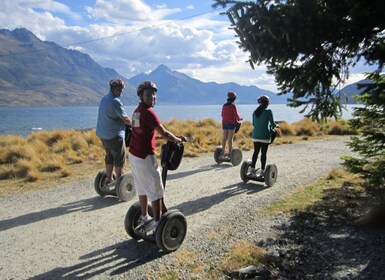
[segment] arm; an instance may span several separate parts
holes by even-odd
[[[156,131],[164,138],[169,141],[178,142],[188,141],[186,140],[188,139],[184,136],[178,137],[171,133],[170,131],[166,130],[162,124],[159,125],[155,127]]]
[[[124,116],[123,119],[124,123],[127,125],[131,126],[132,123],[131,120],[128,116]]]
[[[234,104],[234,109],[235,113],[236,121],[240,121],[244,119],[239,115],[237,111],[237,108]]]
[[[273,129],[277,127],[280,127],[275,123],[272,111],[270,109],[270,117],[269,119],[272,130]]]

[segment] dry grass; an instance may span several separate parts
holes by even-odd
[[[12,135],[0,136],[0,179],[2,183],[0,189],[0,195],[15,191],[34,188],[42,183],[49,185],[53,179],[58,183],[67,181],[71,178],[75,180],[88,177],[104,167],[104,150],[99,139],[96,135],[95,130],[80,131],[71,130],[65,131],[59,130],[35,132],[25,138]],[[214,152],[215,148],[221,144],[222,131],[220,123],[212,119],[207,119],[196,121],[173,119],[163,124],[167,129],[179,135],[185,135],[189,139],[185,146],[185,157],[197,157],[201,154]],[[319,137],[323,135],[344,134],[351,133],[345,121],[331,121],[326,124],[319,124],[306,119],[291,125],[281,122],[277,137],[273,145],[289,144]],[[253,127],[250,121],[244,121],[240,130],[234,137],[234,146],[246,151],[252,150],[252,142],[249,137]],[[160,154],[160,146],[165,142],[162,138],[157,143],[157,153]]]
[[[252,243],[244,240],[242,240],[232,245],[229,250],[226,257],[221,261],[218,268],[224,273],[227,274],[231,272],[245,267],[250,266],[258,267],[265,263],[266,263],[268,257],[266,251]]]

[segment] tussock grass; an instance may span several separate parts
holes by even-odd
[[[67,178],[73,176],[86,176],[104,168],[104,151],[100,139],[96,136],[95,129],[78,131],[72,130],[64,131],[60,130],[35,132],[25,138],[13,135],[0,136],[0,178],[6,185],[19,184],[21,179],[27,182],[48,181],[54,179]],[[221,145],[222,134],[221,123],[211,119],[204,119],[199,121],[171,119],[163,124],[166,128],[177,135],[187,136],[189,140],[185,145],[185,157],[197,157],[201,154],[214,152],[217,146]],[[319,124],[305,119],[291,125],[281,121],[277,137],[273,145],[289,144],[309,139],[317,135],[342,135],[352,133],[349,128],[347,122],[341,121],[331,121],[326,124]],[[250,138],[253,127],[251,121],[244,121],[241,128],[234,138],[234,146],[246,151],[253,149],[253,144]],[[159,157],[161,145],[166,142],[160,138],[157,142],[157,152]]]
[[[287,197],[285,199],[274,202],[269,207],[259,210],[265,214],[270,214],[278,212],[286,213],[291,212],[305,211],[310,206],[318,201],[323,199],[333,190],[344,188],[354,188],[361,191],[362,187],[361,186],[362,180],[356,175],[351,174],[342,169],[333,169],[327,174],[325,178],[319,180],[311,185],[297,189]],[[335,196],[333,199],[336,203],[344,198]]]
[[[244,240],[242,240],[232,245],[228,252],[226,257],[219,263],[219,268],[223,273],[227,274],[231,272],[245,267],[250,266],[258,267],[265,263],[268,259],[266,251],[252,243]]]

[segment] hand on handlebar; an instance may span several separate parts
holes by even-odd
[[[180,136],[179,138],[181,139],[181,142],[187,142],[188,138],[184,136]]]

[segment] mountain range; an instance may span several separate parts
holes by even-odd
[[[160,65],[149,74],[140,74],[128,79],[118,73],[114,69],[102,67],[88,55],[78,51],[64,48],[54,42],[42,41],[27,29],[19,28],[12,31],[5,29],[0,29],[0,106],[75,106],[98,105],[101,97],[109,91],[108,83],[111,78],[121,78],[127,83],[121,100],[124,105],[137,105],[136,87],[143,81],[150,80],[158,85],[157,104],[222,104],[226,102],[227,92],[232,91],[237,92],[237,104],[255,104],[259,95],[269,95],[272,104],[286,104],[288,96],[279,96],[273,92],[253,86],[243,86],[232,82],[221,84],[213,82],[203,82],[176,71],[172,70],[165,65]]]

